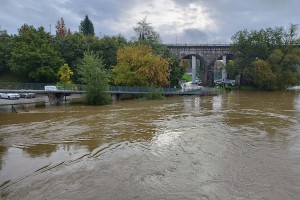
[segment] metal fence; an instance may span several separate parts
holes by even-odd
[[[119,86],[110,86],[108,92],[113,93],[153,93],[174,94],[214,94],[219,93],[219,90],[212,88],[200,87],[202,88],[195,88],[183,89],[171,88],[149,87],[139,87]],[[52,86],[56,86],[58,90],[82,91],[85,91],[86,89],[85,85],[75,84],[70,84],[66,85],[60,84],[38,83],[29,83],[7,82],[0,82],[0,90],[44,90],[46,85],[47,86],[52,85]]]
[[[165,93],[178,92],[179,90],[175,88],[166,88],[148,87],[138,87],[120,86],[110,86],[109,90],[112,92],[124,92],[141,93],[147,93],[154,92],[159,90],[163,93]]]
[[[28,83],[10,82],[0,82],[0,89],[20,90],[44,90],[45,88],[45,86],[55,86],[59,89],[64,90],[78,90],[80,91],[85,89],[84,85],[76,84],[66,84],[48,83]]]

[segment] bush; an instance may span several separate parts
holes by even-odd
[[[150,92],[151,93],[146,94],[146,98],[150,100],[154,100],[163,99],[164,97],[163,92],[164,94],[164,92],[163,88],[161,88],[151,87]]]

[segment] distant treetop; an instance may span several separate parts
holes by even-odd
[[[86,36],[90,35],[93,36],[95,35],[94,31],[94,27],[92,22],[91,21],[90,19],[89,21],[88,15],[86,15],[84,20],[82,21],[81,22],[79,28],[79,32],[84,34]]]

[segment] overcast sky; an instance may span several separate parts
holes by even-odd
[[[146,16],[148,21],[161,36],[163,43],[226,43],[231,42],[231,38],[237,31],[245,29],[252,30],[258,30],[264,28],[281,26],[286,28],[291,24],[300,24],[300,0],[0,0],[0,25],[2,30],[7,30],[8,34],[17,34],[20,27],[24,24],[32,25],[36,27],[43,26],[48,31],[55,34],[55,24],[63,16],[66,26],[73,32],[77,32],[81,21],[88,15],[94,25],[95,35],[102,37],[105,35],[111,36],[121,34],[129,40],[135,35],[133,27]]]

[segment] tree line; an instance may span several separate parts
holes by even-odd
[[[81,83],[82,74],[79,73],[79,66],[81,66],[85,56],[91,55],[95,59],[99,59],[108,77],[109,84],[114,85],[141,86],[151,86],[153,85],[162,87],[169,86],[177,86],[184,72],[184,67],[180,65],[180,60],[174,55],[170,51],[165,45],[161,44],[159,35],[146,20],[146,18],[137,23],[137,27],[133,27],[136,33],[132,40],[128,41],[121,35],[113,36],[105,36],[101,38],[95,36],[93,24],[86,14],[85,19],[81,21],[79,28],[79,32],[72,33],[67,27],[63,18],[57,21],[56,27],[56,33],[54,37],[42,27],[35,28],[34,26],[25,24],[20,27],[17,35],[10,35],[5,31],[0,32],[0,72],[2,80],[25,82],[46,83],[51,83],[62,82],[62,77],[66,78],[62,72],[68,71],[72,83]]]
[[[176,86],[183,77],[186,65],[184,61],[172,54],[168,48],[161,43],[160,36],[145,18],[137,23],[133,28],[136,34],[129,42],[121,35],[100,37],[95,36],[93,23],[86,15],[80,24],[78,32],[72,33],[67,27],[63,18],[58,20],[56,26],[56,34],[53,36],[42,27],[36,27],[25,24],[20,27],[17,35],[10,35],[5,31],[0,32],[0,79],[7,81],[46,83],[85,83],[83,76],[90,70],[82,70],[82,66],[92,66],[96,60],[98,64],[94,70],[101,68],[105,75],[103,79],[110,85],[171,87]],[[282,27],[270,28],[258,30],[242,30],[233,35],[231,50],[235,55],[234,59],[228,62],[227,69],[231,79],[240,78],[241,85],[250,85],[263,90],[285,89],[290,86],[299,84],[300,76],[300,42],[297,34],[298,26],[293,24],[286,30]]]
[[[233,45],[231,46],[231,50],[235,55],[234,59],[229,62],[228,67],[228,71],[232,79],[239,75],[241,85],[250,85],[262,90],[280,90],[285,89],[291,86],[300,85],[300,38],[298,38],[298,25],[291,24],[286,30],[282,27],[269,28],[258,30],[243,30],[238,32],[232,37]]]

